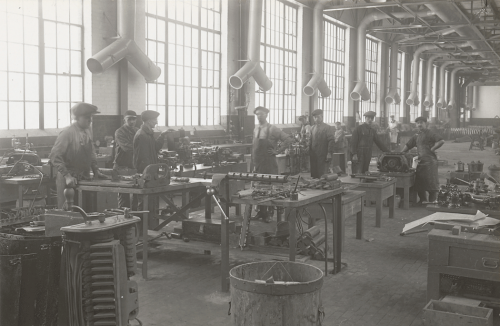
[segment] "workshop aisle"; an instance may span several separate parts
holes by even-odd
[[[335,326],[418,326],[423,325],[421,320],[422,310],[426,303],[427,265],[428,240],[426,232],[403,237],[399,235],[405,223],[427,216],[429,212],[423,207],[413,207],[409,210],[396,209],[395,219],[388,219],[388,208],[383,207],[382,228],[375,228],[375,207],[366,207],[364,221],[364,239],[360,240],[355,239],[355,224],[356,218],[352,217],[346,220],[345,244],[342,256],[343,268],[339,275],[328,275],[322,289],[323,306],[326,314],[322,325]],[[231,318],[228,314],[229,294],[220,294],[220,258],[216,255],[206,255],[167,251],[153,251],[150,256],[150,280],[144,281],[139,276],[135,277],[139,284],[139,318],[144,325],[153,326],[175,325],[179,326],[218,325],[231,325]],[[467,163],[479,159],[485,163],[485,167],[498,162],[498,156],[494,156],[491,148],[484,151],[468,151],[468,143],[456,144],[448,142],[437,152],[441,159],[448,160],[449,165],[439,168],[440,180],[443,184],[446,180],[446,172],[454,170],[453,163],[459,160]],[[254,260],[255,256],[247,261],[231,259],[231,267]],[[322,269],[325,263],[317,260],[308,262]],[[260,222],[251,222],[261,224],[258,229],[274,226]],[[331,223],[329,237],[331,246]],[[181,240],[162,240],[162,242],[175,241]],[[323,230],[323,222],[318,223]],[[330,270],[334,267],[329,263]]]

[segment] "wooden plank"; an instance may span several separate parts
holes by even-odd
[[[423,321],[425,326],[493,326],[493,310],[488,308],[475,307],[446,302],[431,300],[423,310]]]

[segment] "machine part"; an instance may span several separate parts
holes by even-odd
[[[409,172],[411,167],[412,158],[409,154],[402,152],[390,152],[388,153],[382,153],[378,158],[377,166],[380,172]]]
[[[276,183],[284,183],[288,181],[288,176],[282,175],[265,174],[251,173],[229,172],[227,175],[228,179],[246,180],[251,181],[258,181]]]
[[[250,232],[250,224],[253,205],[251,205],[247,204],[246,206],[245,204],[245,210],[242,225],[240,236],[239,245],[242,250],[243,250],[243,248],[247,246]]]
[[[127,279],[135,273],[136,261],[135,251],[136,231],[135,223],[140,221],[139,217],[131,216],[116,215],[105,218],[103,222],[95,223],[86,223],[60,228],[64,232],[63,239],[64,246],[62,266],[61,270],[64,271],[64,278],[61,283],[61,307],[59,315],[59,325],[79,326],[94,325],[129,325],[129,320],[135,319],[138,313],[138,302],[137,283]]]
[[[29,150],[19,150],[6,155],[8,159],[6,163],[8,165],[12,165],[18,163],[26,162],[34,166],[41,166],[42,164],[41,160],[37,153],[33,152]]]
[[[191,239],[212,242],[219,244],[221,243],[221,220],[216,220],[201,218],[192,218],[194,219],[182,220],[182,236]],[[228,228],[230,233],[234,233],[236,229],[236,225],[235,221],[227,221]]]

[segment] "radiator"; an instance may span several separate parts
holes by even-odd
[[[62,326],[104,326],[110,325],[125,326],[129,325],[129,321],[136,318],[139,312],[137,283],[129,278],[134,275],[136,267],[136,223],[141,220],[137,217],[125,218],[122,214],[105,218],[101,221],[93,221],[61,228],[63,235],[63,250],[61,266],[61,288],[58,324]]]

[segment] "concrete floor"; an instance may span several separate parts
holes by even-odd
[[[323,305],[326,315],[322,325],[357,326],[384,325],[413,326],[422,325],[421,312],[426,303],[427,254],[428,246],[427,235],[423,233],[403,237],[399,235],[405,223],[418,219],[429,214],[424,207],[413,207],[407,211],[397,208],[394,220],[388,220],[388,208],[384,208],[381,228],[375,228],[375,207],[366,207],[365,212],[364,240],[355,240],[355,217],[346,220],[345,245],[342,258],[343,266],[341,273],[334,275],[327,275],[322,290]],[[220,259],[216,254],[210,255],[197,254],[170,250],[153,250],[150,256],[150,278],[146,281],[139,276],[135,277],[139,284],[139,318],[144,325],[190,325],[231,325],[231,318],[228,314],[230,295],[220,292]],[[460,160],[466,163],[480,159],[486,167],[492,164],[499,164],[499,157],[494,155],[492,149],[468,151],[469,143],[447,143],[437,152],[440,159],[448,160],[448,165],[439,168],[440,181],[444,184],[448,171],[454,171],[453,164]],[[276,259],[277,258],[253,253],[249,255],[233,255],[230,262],[231,267],[256,260]],[[162,247],[175,247],[180,240],[161,240]],[[312,265],[323,268],[324,262],[308,261]],[[260,227],[268,227],[272,230],[272,225],[260,223]],[[132,325],[139,324],[133,320]],[[329,263],[330,270],[334,267]]]

